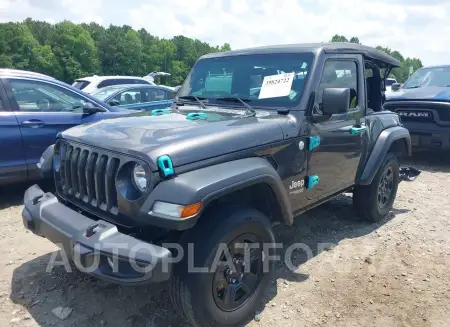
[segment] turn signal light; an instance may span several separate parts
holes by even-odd
[[[188,205],[184,205],[168,203],[166,202],[156,201],[153,207],[152,211],[155,213],[160,214],[171,217],[181,219],[190,217],[198,213],[202,207],[202,203],[200,202],[194,204]]]
[[[185,218],[190,217],[196,214],[200,211],[201,207],[201,202],[197,202],[199,203],[192,204],[184,207],[181,213],[180,219],[181,218]]]

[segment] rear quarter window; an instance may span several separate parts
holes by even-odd
[[[78,80],[76,81],[71,85],[78,89],[82,90],[91,83],[88,81]]]
[[[148,82],[144,80],[134,79],[121,79],[117,78],[119,79],[111,79],[105,80],[101,82],[98,84],[98,88],[102,88],[108,86],[118,85],[127,84],[149,84]]]
[[[136,80],[128,80],[128,83],[133,84],[151,84],[148,81],[144,80],[134,79]]]

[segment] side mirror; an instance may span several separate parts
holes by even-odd
[[[393,83],[391,86],[391,90],[394,91],[398,91],[400,89],[401,85],[400,83]]]
[[[327,88],[323,90],[322,103],[322,111],[324,115],[338,114],[347,112],[350,108],[350,88]]]
[[[119,101],[115,99],[112,100],[107,103],[111,106],[118,106],[120,105],[120,101]]]
[[[106,112],[107,110],[101,107],[96,106],[93,104],[89,102],[86,102],[83,106],[83,113],[88,115],[97,113],[102,112]]]

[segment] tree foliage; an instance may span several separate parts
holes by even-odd
[[[227,51],[231,50],[230,44],[226,43],[221,46],[216,46],[180,35],[169,39],[158,38],[144,29],[136,30],[126,25],[104,27],[96,23],[82,24],[75,24],[68,21],[53,24],[28,18],[24,21],[19,23],[0,23],[0,67],[23,69],[44,73],[64,81],[71,83],[78,78],[95,74],[102,75],[125,75],[144,76],[153,71],[163,71],[171,73],[171,77],[164,77],[163,84],[179,85],[186,77],[190,69],[200,56],[210,52]]]
[[[332,37],[331,42],[346,42],[355,43],[359,44],[360,42],[358,37],[352,37],[349,41],[345,36],[336,34]]]
[[[391,71],[390,77],[394,77],[399,82],[405,82],[408,77],[409,77],[410,67],[413,67],[413,72],[424,66],[419,58],[408,58],[410,57],[405,58],[399,51],[393,50],[387,47],[377,46],[376,49],[384,52],[390,55],[394,58],[400,61],[401,65],[399,68],[396,68]],[[350,38],[350,42],[345,36],[336,34],[332,37],[331,42],[345,42],[360,43],[359,38],[355,37]]]
[[[64,81],[71,83],[78,78],[95,74],[104,75],[127,75],[144,76],[153,71],[163,71],[171,73],[171,77],[163,77],[162,83],[172,85],[179,85],[186,77],[190,69],[199,57],[207,53],[232,50],[230,44],[226,43],[220,46],[216,46],[180,35],[169,39],[159,38],[142,29],[136,31],[129,26],[114,26],[104,27],[96,23],[82,24],[75,24],[68,21],[53,24],[28,18],[24,21],[19,23],[0,23],[0,67],[23,69],[44,73]],[[414,71],[423,66],[421,60],[417,58],[405,58],[400,52],[379,46],[376,49],[386,52],[401,62],[401,67],[394,69],[390,74],[402,83],[408,78],[410,66]],[[331,42],[345,42],[360,43],[359,37],[352,37],[348,39],[343,35],[336,34],[332,37]]]

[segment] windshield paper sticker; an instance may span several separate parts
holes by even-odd
[[[291,88],[293,81],[294,76],[294,72],[290,73],[267,76],[264,78],[260,92],[258,99],[262,99],[280,97],[288,96],[290,94]]]

